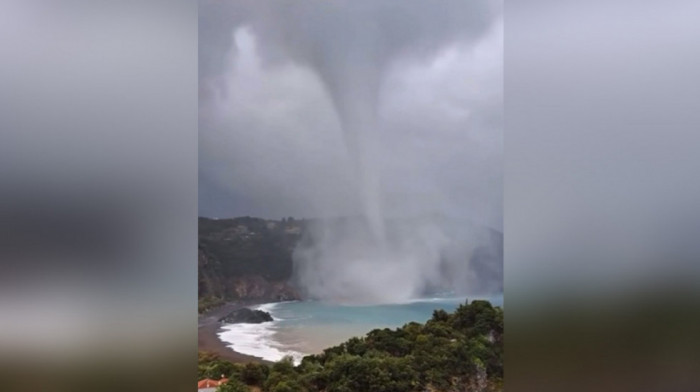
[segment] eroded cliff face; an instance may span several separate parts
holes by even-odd
[[[221,266],[215,258],[209,258],[204,250],[200,248],[198,251],[198,293],[199,297],[209,297],[224,298],[224,290],[221,278]]]
[[[257,299],[275,301],[287,301],[300,299],[298,291],[285,281],[269,281],[262,277],[257,275],[248,276],[229,279],[226,286],[228,289],[227,295],[229,298],[250,299]]]
[[[275,221],[247,217],[230,219],[199,219],[199,246],[198,259],[199,293],[200,302],[207,308],[228,300],[240,300],[281,301],[300,299],[299,293],[289,282],[293,271],[292,252],[302,234],[304,221],[287,220]]]

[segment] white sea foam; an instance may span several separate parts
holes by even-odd
[[[285,301],[283,302],[279,302],[260,304],[255,307],[251,307],[251,309],[256,310],[260,310],[268,313],[272,316],[275,321],[284,320],[286,319],[280,317],[274,310],[281,304],[285,304],[299,301]]]
[[[255,309],[262,310],[272,314],[276,321],[253,324],[246,323],[228,324],[222,326],[222,331],[218,333],[219,339],[225,343],[229,347],[242,354],[249,355],[265,359],[271,361],[277,361],[286,356],[291,356],[295,363],[299,363],[305,354],[287,348],[275,339],[276,329],[276,325],[279,320],[273,313],[276,303],[258,305]]]
[[[282,303],[272,303],[257,305],[251,308],[269,312],[276,321],[257,324],[232,324],[224,325],[218,337],[228,346],[240,353],[258,357],[271,361],[277,361],[286,356],[291,356],[298,364],[304,355],[321,353],[323,349],[342,343],[353,336],[362,336],[374,328],[396,328],[410,321],[423,322],[431,317],[433,309],[443,308],[451,312],[460,304],[466,302],[464,297],[436,297],[430,298],[411,299],[399,303],[375,305],[345,305],[316,302]],[[496,305],[502,305],[502,294],[490,300]],[[470,302],[477,297],[469,297]]]
[[[274,310],[274,308],[276,308],[279,303],[264,303],[266,304],[261,304],[251,308],[255,310],[259,310],[267,312],[272,314]]]

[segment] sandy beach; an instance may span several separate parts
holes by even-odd
[[[198,351],[213,353],[224,359],[237,363],[257,362],[266,363],[263,359],[239,353],[228,347],[219,338],[217,334],[222,328],[218,320],[234,310],[253,305],[264,303],[264,301],[239,301],[237,302],[230,302],[199,316],[198,323]]]

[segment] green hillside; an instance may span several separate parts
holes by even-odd
[[[231,380],[218,389],[222,392],[261,390],[268,392],[351,392],[364,391],[389,392],[418,391],[502,391],[503,371],[503,308],[493,307],[488,301],[474,301],[459,306],[452,314],[438,309],[425,324],[410,323],[394,330],[386,329],[375,329],[362,338],[353,338],[340,345],[326,349],[322,354],[305,357],[299,366],[295,366],[290,359],[285,359],[270,366],[262,364],[235,364],[200,352],[199,378],[219,378],[222,374]]]

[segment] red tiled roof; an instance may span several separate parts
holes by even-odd
[[[207,379],[209,378],[198,381],[197,386],[198,389],[205,388],[209,388],[218,386],[228,381],[228,379],[224,378],[220,380],[216,380],[210,379]]]
[[[198,382],[197,387],[198,389],[202,388],[213,387],[218,385],[218,382],[214,380],[208,379],[203,379]]]

